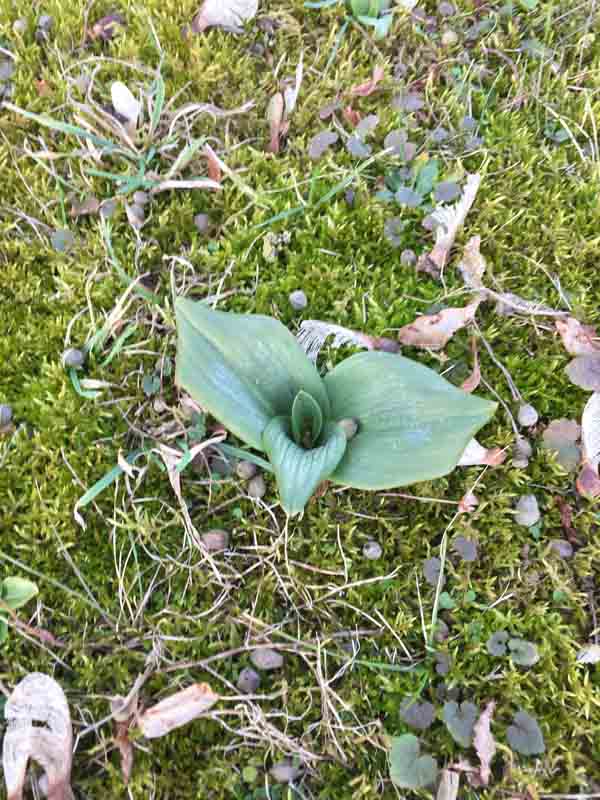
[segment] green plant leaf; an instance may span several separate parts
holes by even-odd
[[[277,320],[261,315],[245,315],[214,311],[202,303],[180,298],[176,302],[178,341],[176,372],[176,383],[232,432],[257,449],[263,450],[262,433],[273,418],[281,415],[290,416],[294,399],[300,390],[308,392],[319,405],[325,418],[329,417],[330,405],[324,385],[315,367],[308,359],[293,335]]]
[[[317,402],[306,392],[302,390],[295,397],[292,408],[291,421],[292,431],[295,442],[300,446],[310,447],[317,442],[323,426],[323,417],[322,412]]]
[[[26,579],[18,577],[7,577],[2,581],[1,588],[1,600],[12,609],[16,609],[21,607],[38,594],[38,588],[36,584]]]
[[[506,733],[509,744],[516,751],[527,756],[545,753],[545,744],[543,735],[536,718],[521,709],[515,715],[512,723],[508,728]]]
[[[328,478],[340,461],[346,448],[346,436],[339,426],[329,423],[325,428],[322,436],[323,444],[308,450],[298,446],[293,440],[290,419],[280,416],[272,420],[265,429],[263,436],[264,449],[268,455],[276,475],[282,506],[290,516],[302,512],[309,499],[320,482]]]
[[[363,489],[385,489],[436,478],[448,473],[456,466],[468,442],[493,414],[497,404],[470,395],[455,387],[427,367],[398,355],[380,352],[367,352],[354,355],[344,361],[325,377],[324,381],[332,405],[332,419],[355,418],[358,422],[358,432],[349,443],[344,456],[331,478],[334,482]]]
[[[420,749],[419,740],[413,734],[406,734],[402,736],[393,738],[390,756],[390,776],[393,783],[398,787],[414,790],[428,786],[434,783],[438,772],[437,762],[430,755],[420,755]]]
[[[477,720],[479,713],[477,706],[469,701],[464,701],[460,705],[454,701],[449,701],[444,704],[443,711],[443,719],[446,726],[453,739],[460,745],[464,747],[469,747],[472,743],[474,726]]]
[[[8,626],[5,618],[0,614],[0,644],[7,640],[8,634]]]

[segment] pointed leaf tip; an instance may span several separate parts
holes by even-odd
[[[264,449],[268,455],[276,475],[282,505],[285,511],[291,516],[301,513],[319,483],[328,478],[338,465],[346,448],[346,437],[340,426],[329,423],[322,433],[323,445],[305,450],[293,441],[290,421],[284,417],[277,417],[270,422],[263,435]]]
[[[463,392],[423,365],[400,356],[381,352],[358,353],[345,360],[323,379],[331,400],[333,420],[352,418],[358,421],[358,431],[349,443],[344,457],[330,478],[338,483],[364,489],[392,488],[445,475],[455,467],[471,438],[493,415],[496,404]]]

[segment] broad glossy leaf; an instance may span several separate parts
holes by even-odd
[[[345,451],[347,442],[344,432],[339,426],[331,424],[326,425],[322,438],[325,442],[320,446],[306,450],[296,444],[292,437],[290,421],[285,417],[277,417],[270,422],[263,435],[263,446],[268,455],[276,475],[282,506],[290,516],[302,512],[309,499],[320,482],[328,478],[339,463]]]
[[[36,584],[26,579],[18,577],[7,577],[2,581],[0,597],[4,603],[13,609],[20,608],[38,594],[38,588]]]
[[[331,477],[335,482],[363,489],[380,489],[396,487],[445,475],[455,467],[471,438],[493,415],[496,404],[470,395],[456,388],[431,370],[418,363],[397,355],[379,352],[358,353],[344,361],[325,377],[324,381],[331,401],[333,419],[355,418],[359,424],[358,433],[348,444],[344,457]]]
[[[176,382],[232,432],[254,447],[263,450],[262,435],[268,423],[278,415],[290,415],[294,399],[300,390],[305,390],[317,401],[325,417],[329,417],[329,401],[322,381],[315,367],[308,359],[293,335],[277,320],[261,315],[245,315],[215,311],[200,303],[179,297],[176,303],[178,342]]]

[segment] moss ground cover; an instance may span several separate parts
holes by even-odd
[[[588,394],[572,385],[563,371],[568,359],[548,317],[498,315],[488,303],[478,310],[478,324],[496,359],[480,346],[484,395],[516,408],[498,362],[541,416],[529,467],[461,468],[445,478],[388,493],[329,490],[311,501],[302,519],[285,523],[271,479],[260,503],[234,475],[210,475],[201,455],[181,473],[182,501],[174,493],[159,449],[193,443],[193,419],[173,384],[175,345],[173,294],[219,297],[219,308],[272,314],[295,330],[303,318],[323,319],[385,337],[430,308],[467,303],[454,256],[441,283],[401,262],[401,250],[423,253],[432,245],[421,211],[384,204],[377,196],[385,175],[400,166],[382,145],[387,133],[401,127],[422,158],[437,159],[440,181],[479,171],[483,182],[456,247],[477,233],[487,262],[488,286],[570,312],[583,322],[598,323],[598,224],[600,47],[595,3],[514,2],[511,8],[461,0],[447,17],[431,2],[421,4],[422,15],[398,10],[390,34],[380,41],[352,22],[342,31],[343,8],[307,9],[298,0],[264,4],[240,36],[215,29],[193,37],[180,34],[197,9],[190,2],[154,1],[120,7],[127,24],[110,42],[84,41],[85,25],[116,9],[109,4],[46,2],[42,8],[17,0],[0,0],[0,55],[12,63],[12,104],[73,123],[72,80],[94,71],[94,97],[108,104],[112,80],[148,89],[159,65],[172,106],[208,102],[228,111],[252,100],[252,108],[225,119],[202,115],[194,122],[193,136],[206,136],[239,181],[224,176],[221,192],[173,190],[153,197],[138,235],[120,206],[110,222],[111,261],[98,215],[70,218],[72,187],[104,201],[116,193],[113,181],[86,173],[77,139],[0,109],[2,195],[0,199],[0,401],[12,405],[15,423],[0,438],[1,574],[33,578],[41,590],[29,623],[50,632],[62,646],[12,628],[0,654],[2,685],[8,689],[33,669],[54,675],[67,693],[78,739],[72,784],[80,797],[235,798],[365,798],[407,796],[389,782],[387,738],[411,730],[398,714],[403,701],[415,696],[436,706],[436,721],[419,737],[441,767],[476,753],[457,746],[441,720],[447,698],[497,703],[492,728],[499,746],[488,787],[473,788],[462,778],[460,798],[592,795],[600,791],[600,667],[578,665],[575,654],[594,637],[599,557],[598,506],[574,493],[574,477],[538,446],[543,425],[561,417],[579,419]],[[138,737],[129,787],[124,786],[108,714],[110,696],[126,694],[149,661],[155,666],[140,698],[147,705],[192,682],[206,680],[224,698],[206,718],[150,743]],[[345,107],[380,117],[369,138],[373,159],[356,159],[339,141],[317,161],[307,155],[311,137],[337,124],[350,133]],[[292,78],[303,52],[304,78],[281,153],[268,154],[267,106],[283,78]],[[404,347],[402,351],[461,383],[471,369],[470,334],[461,330],[439,355]],[[255,643],[281,646],[284,668],[265,673],[256,699],[244,701],[235,685]],[[445,530],[449,544],[441,617],[449,630],[429,648],[435,589],[423,579],[423,561],[438,555]],[[537,717],[545,740],[545,754],[526,758],[509,749],[505,731],[520,708]],[[485,642],[498,629],[536,644],[541,659],[529,669],[490,655]],[[112,484],[74,518],[77,500],[125,455],[146,449],[131,474]],[[60,357],[67,346],[84,347],[106,325],[79,376],[96,398],[78,395]],[[513,447],[515,431],[502,408],[479,437],[486,446]],[[534,492],[543,516],[534,530],[515,524],[514,503]],[[192,530],[229,530],[229,550],[208,557]],[[303,769],[292,787],[274,784],[268,769],[286,756]],[[561,559],[550,542],[565,538],[560,503],[571,508],[574,555]],[[478,560],[466,563],[451,548],[454,536],[478,540]],[[348,92],[370,78],[377,64],[386,72],[376,91],[364,98]],[[117,258],[128,276],[155,293],[156,304],[135,295],[114,266]],[[416,111],[398,110],[393,98],[411,90],[424,100]],[[384,234],[385,221],[398,214],[405,223],[395,247]],[[477,509],[454,518],[458,502],[476,483]],[[50,242],[53,230],[70,229],[74,246],[61,253]],[[297,288],[306,292],[308,307],[295,312],[287,297]],[[45,41],[35,39],[41,13],[55,20]],[[383,548],[381,559],[366,559],[362,548],[373,539]],[[49,150],[61,158],[34,161],[24,150]],[[340,97],[336,124],[319,112]],[[209,215],[208,235],[196,229],[195,215]],[[446,676],[435,670],[440,652],[450,659]],[[334,365],[344,353],[325,349],[322,360]],[[268,244],[285,232],[281,251],[273,257]],[[207,172],[199,157],[189,175]]]

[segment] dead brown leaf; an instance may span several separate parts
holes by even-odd
[[[357,127],[361,120],[362,116],[360,112],[354,109],[350,105],[344,108],[342,113],[344,118],[353,128]]]
[[[579,494],[585,497],[594,498],[600,496],[600,478],[597,471],[588,462],[584,462],[583,466],[576,482],[576,487]]]
[[[361,84],[355,86],[350,89],[350,95],[359,96],[365,97],[370,95],[376,90],[379,83],[383,80],[385,73],[384,66],[376,66],[373,71],[372,78]]]
[[[473,743],[480,762],[479,775],[484,786],[488,785],[491,774],[491,763],[494,757],[496,750],[496,744],[490,727],[491,721],[495,708],[495,701],[490,701],[475,724],[474,729]]]
[[[398,333],[398,339],[403,345],[412,346],[437,350],[442,349],[456,332],[473,321],[478,307],[482,300],[478,298],[464,308],[449,308],[432,315],[422,315],[418,317],[411,323],[401,328]]]
[[[148,709],[138,716],[137,721],[142,733],[148,738],[156,738],[164,736],[173,730],[190,722],[207,711],[218,701],[219,697],[207,683],[196,683],[189,687],[173,694]]]
[[[258,8],[258,0],[205,0],[192,22],[191,29],[194,33],[200,33],[210,27],[219,27],[236,32],[241,32],[243,24],[256,16]]]
[[[481,374],[478,353],[477,341],[474,336],[471,341],[471,348],[474,362],[472,374],[462,383],[461,387],[466,393],[471,393],[477,389],[481,380]]]
[[[458,506],[458,513],[470,513],[476,509],[479,504],[479,500],[476,495],[471,492],[467,492],[461,499]]]
[[[573,356],[600,355],[600,339],[594,327],[580,323],[578,320],[572,317],[566,317],[564,318],[555,320],[555,326],[562,339],[563,344],[568,353]]]
[[[53,93],[53,89],[52,85],[48,83],[45,79],[40,79],[34,81],[37,94],[41,97],[47,97]]]
[[[270,142],[268,147],[268,151],[275,154],[279,153],[281,137],[283,132],[285,104],[284,96],[281,92],[277,92],[270,100],[267,110],[267,122],[269,123],[270,135]]]
[[[460,778],[460,773],[445,768],[441,773],[440,780],[436,797],[436,800],[457,800]]]
[[[482,279],[486,269],[486,264],[484,259],[480,252],[480,236],[471,237],[465,246],[462,258],[458,265],[458,269],[466,286],[473,289],[479,289],[483,288],[483,283]]]
[[[130,779],[134,760],[134,750],[133,745],[129,737],[130,722],[115,722],[116,729],[115,733],[114,742],[118,749],[120,754],[121,764],[121,770],[124,784],[127,785]]]
[[[97,20],[87,32],[87,37],[92,40],[110,41],[118,31],[119,27],[123,27],[127,24],[125,19],[119,12],[113,12]]]
[[[498,447],[487,449],[482,446],[476,439],[471,439],[462,455],[458,465],[464,467],[468,466],[483,465],[494,467],[501,465],[506,460],[507,454],[504,450]]]
[[[205,148],[204,153],[207,159],[208,174],[209,178],[219,184],[221,183],[222,179],[221,163],[212,149],[211,147]]]
[[[7,800],[22,800],[28,760],[34,760],[43,768],[47,781],[47,795],[50,800],[71,800],[72,794],[70,783],[73,739],[70,715],[67,700],[61,687],[50,677],[41,673],[30,673],[15,687],[6,704],[5,713],[8,725],[3,744],[3,766],[7,792]]]
[[[439,276],[446,263],[457,234],[463,225],[467,215],[473,204],[481,182],[481,176],[477,174],[470,174],[467,179],[461,199],[451,207],[440,206],[432,213],[432,218],[439,225],[436,229],[436,240],[433,248],[429,253],[422,255],[418,262],[417,269],[428,273],[435,277]]]

